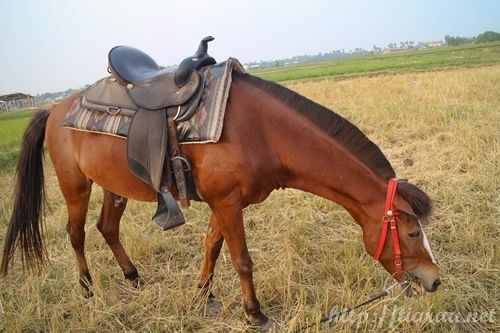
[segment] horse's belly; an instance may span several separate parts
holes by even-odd
[[[82,133],[81,143],[80,148],[79,163],[81,170],[94,182],[106,189],[118,195],[140,201],[153,201],[157,198],[153,189],[130,172],[127,164],[126,153],[126,140],[106,135],[89,133]]]

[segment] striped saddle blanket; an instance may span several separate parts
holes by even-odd
[[[137,108],[127,94],[127,89],[118,83],[110,76],[100,80],[83,92],[81,97],[75,101],[70,111],[65,117],[64,126],[72,129],[100,133],[125,138],[127,137],[128,128]],[[193,116],[185,122],[178,124],[178,131],[180,144],[197,144],[218,142],[222,132],[225,110],[231,84],[231,74],[233,70],[244,71],[243,67],[237,59],[230,57],[227,61],[201,68],[199,71],[203,78],[203,92],[196,110]]]

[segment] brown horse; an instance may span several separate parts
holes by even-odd
[[[198,285],[209,295],[215,264],[224,240],[229,250],[233,266],[240,278],[245,313],[252,324],[263,326],[269,323],[256,298],[252,275],[252,263],[246,244],[242,211],[246,206],[263,201],[276,188],[294,188],[313,193],[342,205],[361,226],[366,250],[370,255],[378,257],[384,268],[400,282],[410,279],[414,292],[435,291],[440,283],[438,270],[420,222],[429,217],[431,206],[429,197],[415,186],[405,182],[398,182],[393,205],[397,222],[397,233],[384,236],[380,256],[375,253],[382,229],[388,180],[395,177],[393,169],[378,147],[356,127],[335,113],[283,87],[243,73],[234,72],[221,140],[215,144],[181,146],[184,154],[191,160],[196,186],[200,196],[210,207],[212,211],[205,242],[205,253]],[[6,275],[16,247],[20,245],[24,263],[30,268],[40,268],[46,258],[40,222],[43,198],[43,179],[42,156],[44,140],[49,151],[68,210],[67,228],[76,256],[82,285],[90,295],[91,279],[84,252],[84,227],[92,184],[96,183],[104,189],[104,200],[97,227],[110,247],[126,278],[136,282],[139,277],[138,272],[121,245],[119,237],[119,222],[127,202],[116,205],[118,197],[144,201],[155,201],[156,194],[150,187],[130,173],[127,166],[125,140],[109,136],[72,130],[63,127],[63,120],[74,100],[80,96],[74,95],[48,111],[37,113],[29,125],[24,136],[18,165],[15,203],[6,239],[1,270]],[[395,240],[401,249],[402,266],[394,260]],[[398,275],[401,266],[405,272]]]

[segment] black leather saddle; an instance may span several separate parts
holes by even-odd
[[[197,51],[194,55],[183,60],[180,64],[175,72],[163,69],[148,55],[139,49],[127,46],[118,46],[111,49],[108,56],[109,64],[108,69],[121,85],[126,86],[129,91],[129,95],[136,104],[148,110],[157,110],[184,104],[200,91],[202,79],[197,70],[204,66],[211,65],[216,63],[215,59],[208,55],[207,51],[209,42],[215,39],[210,36],[204,38],[200,43]]]
[[[154,81],[156,77],[172,72],[166,70],[162,70],[152,57],[140,50],[129,46],[116,46],[108,53],[108,59],[111,72],[125,83],[129,83],[136,84],[142,81]],[[207,53],[209,42],[215,40],[211,35],[202,39],[196,52],[193,56],[185,58],[179,65],[174,74],[175,82],[179,88],[188,83],[192,71],[198,70],[202,67],[215,64],[216,60]]]

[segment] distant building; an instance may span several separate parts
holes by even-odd
[[[253,64],[249,65],[244,65],[244,69],[246,70],[250,70],[259,68],[262,66],[259,64]]]
[[[444,44],[443,43],[442,41],[432,41],[428,43],[428,46],[429,48],[440,47]]]
[[[12,111],[17,109],[35,107],[37,102],[35,97],[27,94],[21,93],[12,93],[14,94],[0,95],[0,111]]]

